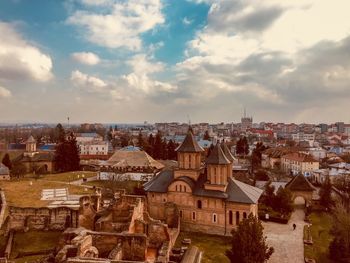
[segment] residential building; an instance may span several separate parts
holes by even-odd
[[[281,169],[286,172],[294,175],[298,174],[302,174],[306,176],[312,175],[311,174],[311,172],[319,169],[319,161],[315,160],[312,156],[313,155],[297,152],[293,152],[295,153],[290,153],[285,155],[281,157]]]

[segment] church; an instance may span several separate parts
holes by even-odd
[[[144,186],[147,195],[148,209],[151,216],[156,219],[163,220],[165,215],[165,211],[166,203],[171,202],[176,204],[179,212],[181,224],[181,229],[187,231],[202,232],[220,235],[230,235],[231,231],[242,219],[246,218],[249,214],[258,215],[258,200],[262,194],[262,190],[236,180],[232,177],[232,165],[234,158],[228,148],[224,143],[216,145],[203,163],[202,158],[204,151],[199,145],[195,139],[190,129],[181,145],[177,149],[178,167],[171,170],[164,170],[157,174],[151,181],[147,182]]]

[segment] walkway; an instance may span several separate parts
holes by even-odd
[[[274,247],[274,252],[268,262],[271,263],[303,263],[304,261],[303,229],[303,227],[306,223],[304,221],[304,210],[299,208],[294,211],[288,224],[281,224],[269,222],[263,222],[264,230],[265,234],[267,237],[267,242],[270,246]],[[296,230],[293,230],[293,223],[297,225]]]

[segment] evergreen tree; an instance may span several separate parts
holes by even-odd
[[[66,136],[65,131],[62,125],[60,123],[58,124],[57,125],[55,129],[55,137],[54,139],[56,143],[64,142],[66,138],[65,138]]]
[[[289,189],[281,187],[277,190],[276,198],[275,199],[274,210],[278,211],[283,214],[285,214],[285,215],[290,213],[293,211],[293,207],[292,194]]]
[[[153,157],[154,147],[154,138],[152,134],[150,134],[148,138],[148,144],[145,150],[146,150],[147,153]]]
[[[247,138],[244,136],[238,140],[236,144],[236,154],[239,155],[247,155],[249,152],[249,146]]]
[[[110,125],[109,130],[107,133],[107,137],[108,141],[111,141],[113,138],[112,131],[113,133],[112,125],[111,127]]]
[[[2,161],[2,162],[10,171],[12,168],[12,163],[11,161],[8,153],[6,153],[3,158]]]
[[[206,130],[203,137],[204,140],[210,140],[210,138],[208,130]]]
[[[68,147],[68,158],[67,158],[69,162],[69,171],[74,171],[79,170],[80,165],[79,148],[77,144],[76,138],[72,132],[69,137],[67,143]]]
[[[138,135],[138,147],[141,147],[139,148],[144,149],[145,145],[145,142],[142,135],[141,130]]]
[[[155,138],[154,144],[154,148],[153,155],[152,157],[156,159],[161,159],[163,158],[162,154],[163,156],[162,150],[163,148],[162,143],[162,139],[160,131],[158,131]]]
[[[168,158],[167,142],[165,137],[164,136],[162,143],[162,158],[163,160],[167,160]]]
[[[334,203],[332,199],[331,192],[332,194],[332,185],[329,179],[327,179],[325,183],[323,183],[320,189],[319,196],[320,194],[320,204],[326,208],[328,209],[332,207]]]
[[[242,220],[239,224],[237,228],[232,230],[232,248],[226,251],[226,255],[232,263],[263,263],[267,261],[273,253],[274,249],[268,246],[266,242],[266,237],[263,236],[263,227],[261,223],[257,218],[250,214],[247,219]]]
[[[173,141],[171,140],[170,139],[167,145],[167,149],[168,157],[169,160],[176,160],[177,156],[176,151],[175,152],[176,147]]]

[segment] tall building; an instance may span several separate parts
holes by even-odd
[[[230,235],[231,231],[239,222],[250,214],[257,216],[258,212],[258,200],[262,193],[262,190],[235,180],[232,176],[232,156],[226,156],[225,151],[218,143],[207,158],[204,163],[201,161],[203,150],[198,144],[190,130],[188,132],[183,142],[177,149],[178,161],[178,167],[170,170],[164,170],[143,186],[147,194],[147,200],[150,215],[154,218],[164,220],[166,213],[166,206],[168,202],[175,203],[179,211],[181,227],[182,230],[189,231],[195,231],[221,235]]]
[[[251,117],[247,117],[246,115],[246,111],[244,108],[244,115],[241,119],[241,129],[242,131],[246,131],[248,129],[252,128],[253,122],[253,118]]]

